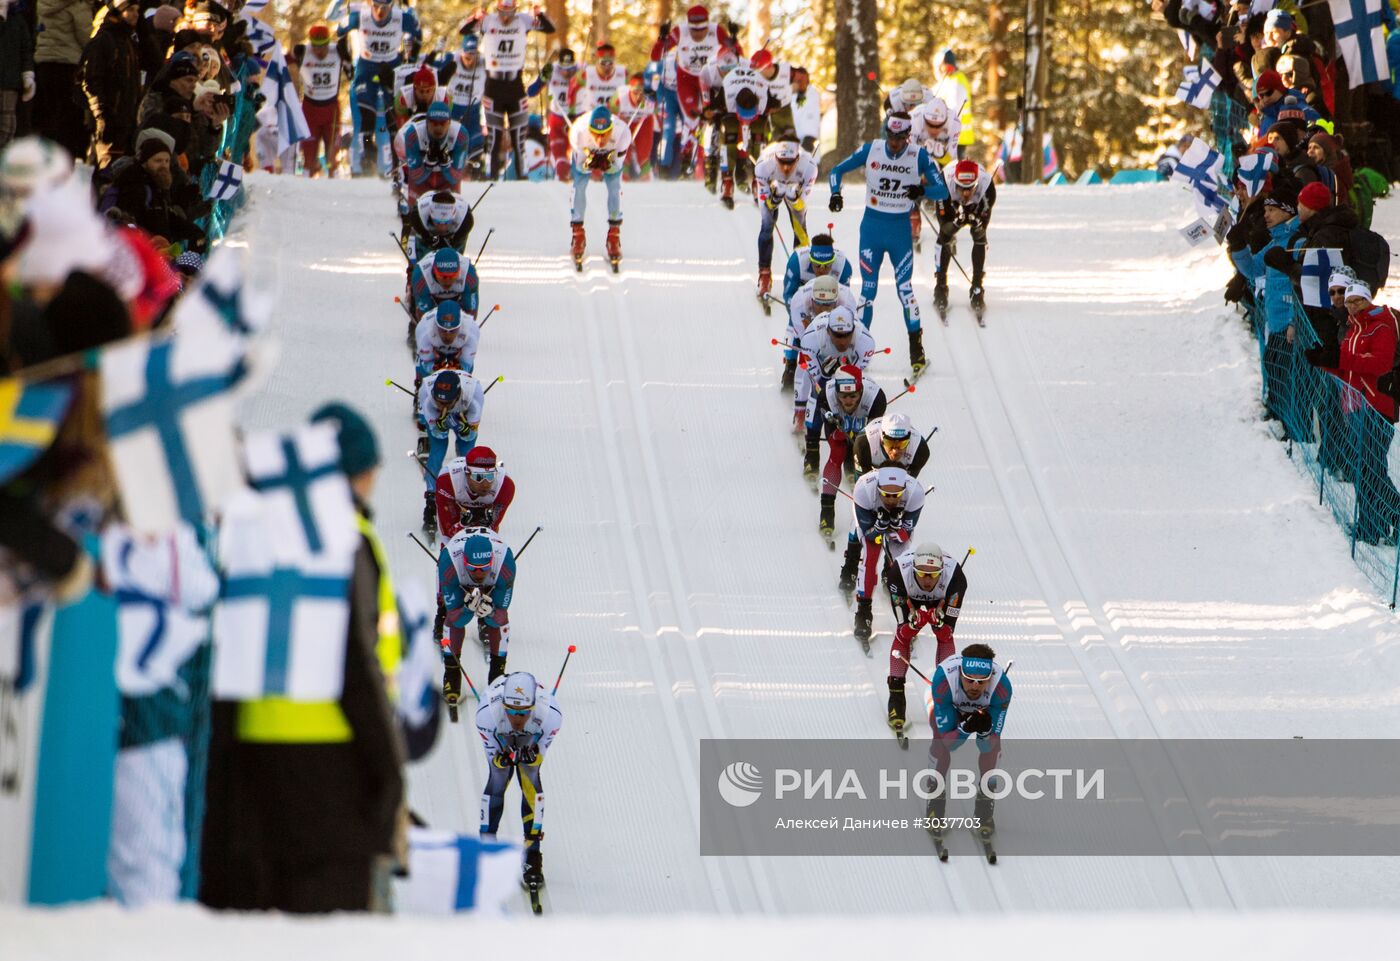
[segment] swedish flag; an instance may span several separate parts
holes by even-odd
[[[69,385],[60,383],[26,384],[18,379],[0,379],[0,483],[7,481],[29,465],[53,443],[61,420],[67,410],[73,391]]]

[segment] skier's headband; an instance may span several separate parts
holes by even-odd
[[[993,673],[993,662],[986,658],[964,658],[961,663],[961,674],[970,680],[979,681],[989,679]]]
[[[902,136],[907,137],[912,129],[910,117],[891,114],[886,122],[886,131],[891,135],[897,137]]]
[[[820,245],[813,244],[810,248],[809,255],[809,261],[814,264],[823,265],[834,263],[835,253],[834,246]]]

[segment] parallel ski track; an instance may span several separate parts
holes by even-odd
[[[1152,703],[1140,672],[1129,663],[1120,637],[1086,587],[1088,581],[1078,563],[1038,467],[1007,400],[1005,361],[992,361],[998,351],[989,349],[983,339],[989,336],[973,326],[974,319],[960,311],[941,338],[957,376],[974,425],[1025,556],[1046,599],[1060,602],[1049,606],[1067,646],[1117,739],[1149,735],[1160,740],[1169,737],[1164,721]],[[1186,902],[1194,908],[1219,908],[1219,899],[1202,887],[1207,884],[1227,896],[1232,907],[1241,903],[1241,896],[1217,858],[1210,858],[1214,878],[1203,878],[1184,856],[1168,859]],[[1095,638],[1102,642],[1132,696],[1132,714],[1140,714],[1149,731],[1133,730],[1140,723],[1115,702],[1091,660]],[[1015,460],[1006,458],[996,444],[998,414],[1010,428],[1004,434],[1014,447]],[[1093,619],[1094,631],[1073,624],[1069,611],[1082,609]],[[1049,542],[1033,535],[1026,517],[1036,518],[1051,536]],[[1018,467],[1029,482],[1029,489],[1010,480]],[[1049,572],[1057,569],[1065,572],[1070,582],[1062,587]],[[997,341],[1005,342],[1006,321],[997,324]],[[1023,362],[1023,383],[1035,381],[1029,366]],[[987,372],[985,377],[978,377],[978,365]],[[1055,442],[1064,449],[1058,434]],[[976,347],[965,344],[971,338]]]

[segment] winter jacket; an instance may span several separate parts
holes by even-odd
[[[17,91],[22,90],[22,74],[34,71],[34,37],[27,20],[16,10],[12,8],[8,16],[0,21],[0,90]]]
[[[37,11],[40,28],[34,59],[40,63],[57,63],[75,65],[79,62],[84,48],[91,37],[94,14],[93,5],[89,0],[38,0]]]
[[[1259,232],[1267,236],[1267,242],[1256,248],[1252,243],[1230,251],[1230,256],[1236,267],[1254,286],[1256,302],[1263,305],[1266,330],[1269,335],[1279,335],[1294,322],[1295,310],[1294,288],[1288,274],[1265,265],[1264,257],[1268,250],[1275,247],[1287,247],[1287,241],[1298,229],[1298,220],[1294,217],[1271,228],[1262,228]]]
[[[82,86],[92,116],[105,131],[105,140],[114,143],[128,143],[134,135],[141,94],[141,71],[137,42],[134,31],[117,17],[107,19],[88,45],[83,57]]]
[[[183,211],[173,203],[169,190],[158,187],[143,166],[133,160],[116,178],[103,195],[100,207],[103,212],[114,207],[128,216],[132,222],[152,236],[164,237],[171,243],[201,239],[203,234],[185,216]]]
[[[1397,340],[1396,319],[1389,308],[1382,305],[1373,305],[1366,312],[1353,316],[1340,346],[1340,360],[1336,368],[1324,368],[1358,391],[1373,408],[1393,423],[1396,419],[1396,400],[1379,389],[1377,382],[1380,377],[1391,372],[1394,364]],[[1343,395],[1343,410],[1350,413],[1358,409],[1353,395]]]

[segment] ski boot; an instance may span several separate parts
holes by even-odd
[[[378,151],[375,144],[374,134],[364,134],[362,138],[362,150],[359,175],[363,177],[374,176],[378,174],[378,163],[377,159]]]
[[[978,819],[978,827],[974,828],[974,833],[984,840],[990,839],[995,832],[994,815],[995,800],[983,792],[979,785],[974,805],[974,817]],[[999,778],[992,778],[987,786],[1000,790]]]
[[[808,439],[805,445],[803,467],[803,477],[810,485],[815,486],[819,468],[819,441],[812,439]]]
[[[461,683],[462,674],[460,664],[454,659],[449,660],[445,665],[443,684],[443,699],[454,714],[460,701]]]
[[[571,256],[575,265],[576,271],[581,271],[583,262],[586,240],[584,228],[582,222],[571,222],[571,229],[572,233],[571,240]]]
[[[784,360],[784,367],[780,385],[781,391],[790,391],[794,389],[795,375],[797,364],[796,357]]]
[[[857,570],[860,552],[860,542],[848,540],[838,583],[838,587],[848,603],[855,590]]]
[[[890,676],[887,680],[889,693],[887,709],[887,721],[902,747],[907,746],[908,740],[904,731],[906,723],[905,715],[906,709],[905,686],[905,678]]]
[[[498,678],[504,675],[507,661],[507,656],[503,654],[498,654],[490,657],[487,681],[488,685]]]
[[[945,827],[947,798],[946,793],[941,793],[929,799],[926,808],[927,829],[933,841],[937,855],[940,861],[947,861],[948,853],[945,843]]]
[[[769,297],[772,280],[770,267],[759,267],[756,292],[766,315],[771,315],[771,303]]]
[[[522,885],[531,889],[537,889],[543,887],[545,883],[542,867],[542,855],[538,842],[526,848],[522,877]]]
[[[970,289],[970,306],[979,322],[980,323],[985,310],[984,289],[980,282],[975,281]]]
[[[425,492],[422,525],[425,534],[431,536],[436,533],[436,513],[435,496],[434,492]]]
[[[933,304],[942,319],[946,320],[948,308],[948,288],[945,276],[940,276],[936,278]]]
[[[868,650],[870,638],[872,634],[873,616],[871,605],[871,599],[867,597],[857,597],[854,619],[853,632],[856,640]]]
[[[618,220],[610,220],[605,243],[606,253],[614,273],[618,272],[622,253],[620,243],[620,228],[622,221]]]
[[[922,344],[922,332],[920,328],[908,332],[911,369],[915,378],[919,377],[927,365],[927,361]]]
[[[820,499],[819,529],[830,550],[834,550],[834,511],[835,493],[821,493]]]
[[[734,181],[732,176],[728,174],[724,174],[722,178],[720,199],[726,209],[732,210],[734,206],[733,194],[734,188]]]

